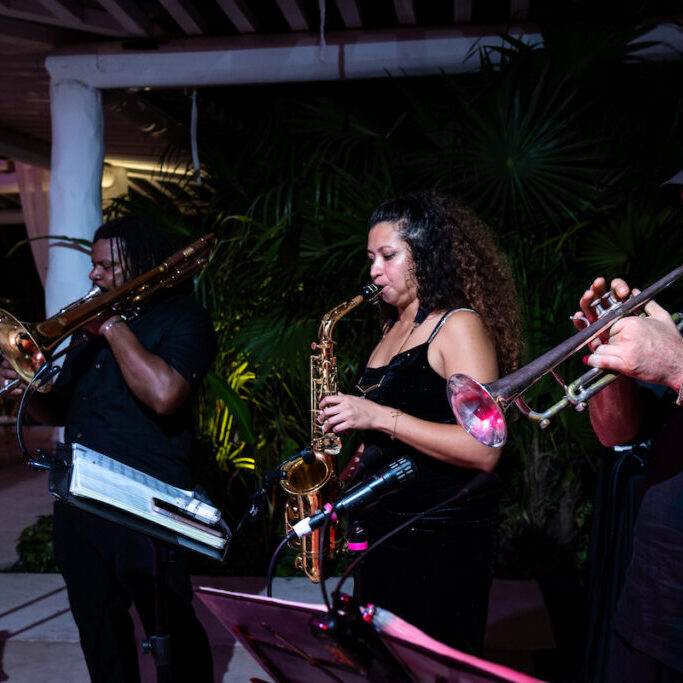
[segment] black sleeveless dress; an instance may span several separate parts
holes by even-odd
[[[361,603],[371,603],[389,610],[444,643],[473,654],[479,654],[482,649],[489,595],[498,543],[497,497],[496,493],[444,509],[421,520],[372,551],[361,564],[355,579],[355,596]],[[437,460],[386,434],[368,430],[362,434],[365,446],[377,445],[383,453],[368,470],[369,475],[400,455],[409,456],[417,465],[418,477],[403,490],[384,498],[359,520],[366,531],[370,544],[410,517],[455,494],[477,474],[478,470],[461,467]],[[446,381],[431,368],[427,358],[429,346],[449,314],[442,318],[427,342],[395,355],[387,366],[364,369],[358,383],[369,400],[398,409],[407,414],[433,422],[456,423],[446,393]]]

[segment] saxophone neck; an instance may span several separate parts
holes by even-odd
[[[319,342],[331,341],[332,330],[337,322],[352,310],[365,301],[370,302],[376,300],[383,287],[370,282],[362,288],[362,293],[347,301],[340,304],[326,313],[323,317],[320,324],[318,336]]]
[[[334,327],[339,320],[363,302],[363,295],[358,295],[352,299],[341,304],[332,309],[325,314],[320,323],[318,335],[319,342],[331,341],[331,336]]]

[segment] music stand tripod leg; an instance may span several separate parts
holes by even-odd
[[[167,615],[167,605],[165,597],[165,575],[167,563],[172,562],[172,550],[153,539],[149,539],[154,548],[153,561],[154,607],[155,617],[155,633],[142,642],[142,649],[144,654],[151,654],[155,663],[157,675],[157,683],[172,683],[172,673],[171,666],[172,662],[171,639]]]

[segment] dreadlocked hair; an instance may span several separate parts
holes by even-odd
[[[94,234],[93,243],[101,239],[116,241],[126,282],[144,273],[158,265],[173,253],[173,248],[164,234],[148,219],[138,216],[124,216],[110,220],[99,227]]]
[[[427,192],[418,192],[388,201],[376,209],[370,219],[370,227],[383,222],[396,224],[399,236],[408,244],[411,252],[418,297],[421,307],[428,311],[447,310],[464,306],[471,307],[479,314],[495,345],[500,372],[503,376],[519,366],[523,348],[518,299],[513,279],[505,257],[496,245],[492,231],[475,213],[454,198]]]

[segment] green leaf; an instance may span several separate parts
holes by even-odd
[[[208,384],[215,395],[222,401],[223,401],[237,422],[240,434],[249,445],[255,445],[255,439],[251,425],[251,417],[247,401],[243,399],[228,385],[217,377],[212,371],[207,374]]]

